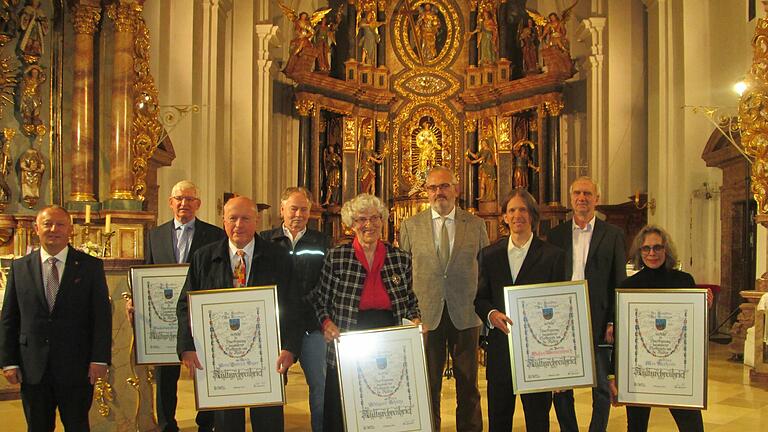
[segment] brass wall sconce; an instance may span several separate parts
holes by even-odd
[[[651,199],[641,203],[641,195],[639,189],[635,194],[633,198],[633,204],[638,210],[649,209],[652,215],[654,215],[656,207],[656,202],[655,198],[651,198]]]

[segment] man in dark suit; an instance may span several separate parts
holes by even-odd
[[[237,197],[229,200],[224,207],[224,226],[228,238],[202,247],[192,257],[187,278],[177,306],[177,315],[179,326],[177,341],[177,350],[182,361],[193,377],[195,369],[202,369],[191,332],[188,310],[188,292],[192,290],[206,290],[248,286],[277,285],[280,316],[280,330],[282,350],[276,361],[277,372],[284,374],[300,354],[303,330],[298,314],[289,300],[291,263],[286,252],[256,235],[259,220],[255,203],[246,197]],[[284,427],[282,406],[251,408],[250,413],[252,428],[259,431],[282,431]],[[245,430],[245,413],[243,409],[215,410],[215,427],[216,431],[233,432]]]
[[[621,229],[596,218],[595,210],[600,198],[598,187],[589,177],[580,177],[573,182],[570,188],[571,204],[573,211],[573,219],[564,222],[549,232],[548,241],[566,251],[566,276],[573,280],[588,280],[588,286],[597,379],[597,386],[592,389],[593,410],[589,430],[591,432],[604,432],[607,426],[610,410],[610,393],[607,380],[611,349],[600,344],[613,344],[613,325],[615,302],[615,289],[626,277],[626,258],[624,244],[624,234]],[[574,405],[573,390],[569,390],[554,394],[554,405],[561,430],[567,432],[577,432],[578,427]]]
[[[289,187],[282,194],[280,204],[282,226],[260,233],[261,237],[274,245],[282,248],[290,254],[293,269],[291,286],[294,291],[288,297],[299,312],[303,330],[300,362],[309,390],[309,400],[312,428],[313,432],[321,432],[323,427],[323,415],[327,346],[320,326],[315,316],[310,296],[319,278],[325,256],[331,242],[327,235],[307,227],[312,204],[310,191],[302,187]]]
[[[525,189],[513,189],[502,203],[504,223],[510,228],[510,235],[483,249],[480,254],[479,261],[480,270],[477,296],[474,302],[477,314],[491,329],[488,336],[487,361],[489,431],[494,432],[508,432],[512,430],[515,403],[508,343],[509,325],[517,325],[505,313],[504,287],[509,286],[565,281],[564,266],[565,252],[537,238],[533,233],[533,227],[538,225],[539,216],[536,201]],[[527,431],[549,431],[549,412],[552,402],[552,392],[521,394]]]
[[[40,240],[41,248],[20,259],[14,260],[8,277],[2,313],[0,317],[0,360],[5,378],[12,384],[21,383],[21,398],[29,431],[54,431],[57,406],[66,431],[89,431],[88,414],[93,396],[93,387],[97,379],[106,377],[107,367],[111,360],[111,334],[112,324],[110,300],[102,261],[68,246],[72,226],[69,213],[61,207],[49,206],[38,212],[34,228]]]
[[[188,263],[196,250],[203,246],[226,238],[225,232],[220,228],[195,218],[201,204],[197,187],[191,181],[183,180],[173,186],[168,202],[173,214],[173,219],[150,230],[145,245],[145,264],[165,264]],[[177,385],[180,374],[180,365],[155,366],[156,398],[156,409],[158,424],[162,432],[175,432],[179,430],[175,417],[177,402]],[[199,411],[195,419],[200,432],[208,432],[213,430],[214,415],[212,411]],[[133,303],[129,300],[126,305],[130,317],[132,317]]]

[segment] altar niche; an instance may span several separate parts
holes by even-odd
[[[544,231],[566,217],[560,191],[560,113],[565,109],[562,92],[566,80],[574,74],[565,27],[572,10],[538,12],[526,7],[525,0],[480,0],[467,2],[455,0],[331,0],[314,10],[296,11],[285,9],[284,31],[294,33],[294,46],[302,45],[302,51],[294,50],[283,73],[295,83],[296,112],[299,118],[299,183],[311,190],[320,204],[312,214],[319,224],[338,240],[351,235],[339,220],[340,205],[360,193],[374,193],[389,204],[391,217],[385,233],[390,240],[396,240],[400,221],[428,207],[424,184],[428,170],[440,164],[455,172],[461,192],[458,204],[485,219],[491,240],[501,235],[499,202],[514,186],[528,189],[540,204]]]

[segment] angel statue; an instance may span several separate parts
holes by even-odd
[[[494,148],[495,141],[494,136],[487,127],[485,137],[481,142],[480,148],[476,154],[467,149],[466,160],[473,165],[478,165],[479,191],[478,201],[495,201],[497,197],[496,190],[497,170],[497,166]]]
[[[315,32],[314,40],[314,44],[317,50],[317,61],[318,69],[322,72],[329,72],[331,65],[331,50],[332,46],[336,45],[336,32],[340,24],[344,6],[343,4],[335,14],[335,18],[332,20],[327,16],[323,16]]]
[[[539,174],[541,168],[533,164],[530,152],[535,148],[535,144],[529,140],[521,140],[513,144],[512,148],[514,157],[513,184],[514,188],[520,188],[527,189],[529,185],[528,176],[528,168],[532,169]]]
[[[566,36],[566,31],[565,24],[570,17],[574,8],[578,4],[578,0],[562,12],[560,16],[553,12],[549,14],[547,18],[545,18],[536,12],[531,10],[526,9],[528,14],[536,23],[541,29],[541,38],[546,47],[555,47],[565,52],[569,52],[569,42]]]
[[[359,38],[358,44],[360,48],[360,61],[365,65],[376,66],[377,58],[377,45],[380,40],[379,27],[386,24],[386,20],[380,22],[376,20],[375,13],[369,11],[363,16],[358,16],[357,33],[356,33]]]
[[[498,60],[498,25],[491,10],[485,9],[479,18],[477,28],[466,35],[469,39],[473,34],[478,34],[477,44],[478,52],[478,65],[493,64]]]
[[[330,12],[331,8],[321,9],[313,13],[311,18],[307,12],[302,12],[297,15],[295,11],[281,2],[278,3],[284,14],[294,25],[294,37],[290,43],[290,57],[285,69],[288,73],[293,72],[296,66],[296,62],[300,54],[306,50],[313,48],[313,39],[315,35],[315,26],[320,23],[324,16]]]

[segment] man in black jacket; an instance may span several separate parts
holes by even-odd
[[[313,432],[321,432],[323,424],[323,409],[326,372],[326,356],[327,346],[309,297],[319,278],[325,256],[331,242],[328,236],[318,231],[307,228],[312,203],[310,191],[302,187],[288,187],[281,196],[280,210],[282,225],[277,228],[262,232],[261,237],[275,245],[281,247],[289,252],[293,265],[290,301],[294,303],[301,319],[303,332],[300,362],[309,388],[309,400]]]
[[[597,386],[592,390],[593,406],[589,432],[602,432],[606,430],[610,409],[610,395],[607,378],[610,358],[610,348],[601,345],[613,344],[613,326],[615,302],[615,289],[626,277],[626,254],[624,246],[624,234],[621,229],[595,217],[595,210],[600,198],[598,187],[589,177],[580,177],[573,182],[570,188],[571,203],[574,218],[561,224],[549,232],[548,241],[566,251],[566,276],[573,280],[587,280],[588,284],[593,340],[595,347],[595,355]],[[554,394],[553,401],[561,430],[565,432],[578,431],[572,389]]]
[[[93,389],[97,379],[105,377],[111,358],[112,317],[108,290],[102,261],[68,246],[72,226],[69,213],[61,207],[49,206],[38,212],[34,228],[40,240],[41,248],[22,258],[14,260],[8,277],[0,323],[0,362],[5,378],[12,384],[21,383],[21,399],[29,431],[54,431],[57,407],[66,431],[89,431],[88,413],[93,399]]]
[[[237,197],[229,200],[224,207],[224,226],[228,238],[208,245],[197,251],[192,258],[188,274],[177,307],[177,315],[179,326],[177,341],[177,351],[182,362],[193,377],[196,369],[202,369],[192,336],[188,311],[188,291],[206,290],[248,286],[277,285],[280,316],[280,331],[282,350],[276,361],[277,372],[285,374],[300,354],[303,330],[300,324],[301,320],[290,301],[290,281],[291,265],[288,254],[256,235],[258,227],[257,206],[247,197]],[[265,431],[280,431],[284,429],[283,406],[250,408],[252,430]],[[233,432],[245,430],[245,413],[241,408],[215,411],[215,427],[216,431]],[[236,277],[236,272],[243,278]]]
[[[168,202],[173,214],[173,219],[150,230],[145,245],[145,264],[166,264],[189,263],[194,252],[203,246],[226,238],[225,232],[220,228],[196,218],[196,214],[200,207],[199,191],[195,184],[187,180],[182,180],[173,186]],[[155,367],[156,397],[156,410],[158,423],[161,432],[175,432],[179,431],[175,416],[177,404],[177,384],[180,374],[180,365],[163,365]],[[209,432],[213,430],[213,411],[200,411],[195,418],[200,432]],[[129,300],[126,305],[130,317],[132,317],[133,303]]]

